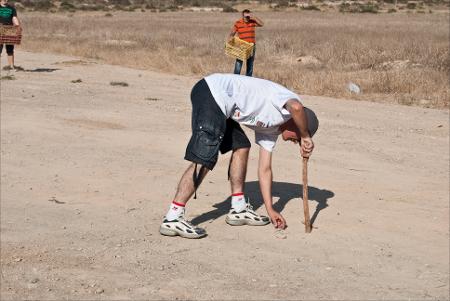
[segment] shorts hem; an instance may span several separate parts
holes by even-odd
[[[194,155],[190,154],[186,154],[184,158],[184,159],[193,163],[199,164],[211,171],[215,166],[216,162],[208,162],[199,158]]]

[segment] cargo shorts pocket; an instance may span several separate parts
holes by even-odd
[[[199,158],[206,161],[216,161],[217,159],[220,146],[223,136],[217,133],[212,129],[210,129],[206,126],[199,126],[194,130],[192,138],[188,147],[193,154]]]

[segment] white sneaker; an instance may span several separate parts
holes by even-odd
[[[186,238],[194,239],[201,238],[207,235],[205,230],[202,228],[196,227],[188,221],[184,219],[184,216],[182,216],[177,219],[172,221],[168,221],[167,219],[164,219],[161,225],[159,230],[160,234],[168,236],[180,236]]]
[[[247,197],[246,202],[247,204],[245,209],[240,212],[237,212],[232,208],[229,213],[226,217],[226,223],[233,226],[249,225],[254,226],[261,226],[266,225],[270,223],[269,217],[257,214],[253,209],[249,202],[249,200]]]

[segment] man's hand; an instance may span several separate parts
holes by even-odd
[[[262,27],[264,24],[262,20],[257,17],[253,15],[250,15],[250,20],[254,22],[260,27]]]
[[[287,226],[286,222],[282,215],[274,210],[267,211],[272,223],[276,229],[285,229]]]
[[[314,148],[314,144],[311,138],[312,137],[304,137],[306,138],[301,138],[301,153],[302,157],[304,157],[309,158]]]

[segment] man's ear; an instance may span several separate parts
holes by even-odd
[[[309,134],[312,138],[318,129],[319,125],[319,121],[315,113],[310,109],[306,107],[304,107],[305,112],[307,119]],[[280,132],[287,131],[289,131],[297,133],[298,140],[300,141],[301,136],[296,125],[295,124],[292,118],[288,120],[288,121],[281,125],[279,127]]]
[[[292,118],[280,126],[279,127],[280,132],[281,132],[283,140],[295,139],[296,140],[300,141],[300,134],[297,127],[294,122]]]

